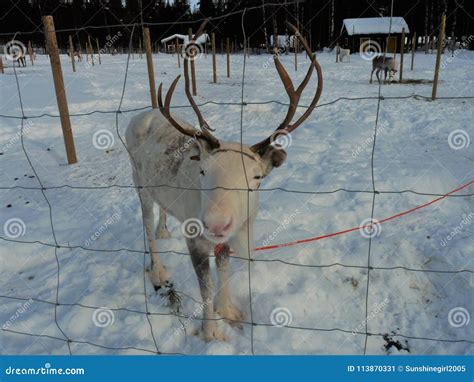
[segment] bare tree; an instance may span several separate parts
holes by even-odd
[[[335,5],[335,1],[333,0],[331,0],[331,7],[330,24],[329,39],[330,43],[330,47],[332,46],[334,39],[334,21]]]
[[[457,7],[455,7],[453,13],[451,29],[451,39],[450,44],[451,42],[450,49],[452,53],[453,55],[454,53],[454,52],[456,44],[456,38],[455,33],[457,21]]]
[[[425,0],[425,23],[424,27],[425,35],[425,54],[429,53],[428,52],[428,48],[429,34],[428,30],[429,16],[429,9],[428,0]]]
[[[265,0],[262,0],[262,4],[263,22],[264,32],[265,44],[265,48],[267,52],[269,52],[268,37],[267,29],[266,25],[266,21],[265,6]]]

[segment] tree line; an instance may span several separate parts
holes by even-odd
[[[104,26],[98,29],[85,29],[58,33],[58,43],[64,50],[67,46],[70,33],[78,45],[85,42],[89,33],[104,44],[120,31],[124,37],[115,42],[117,47],[127,47],[131,28],[122,26],[136,23],[138,28],[143,23],[179,23],[177,24],[149,26],[155,48],[159,46],[159,40],[175,33],[186,34],[189,27],[197,28],[198,24],[191,22],[204,17],[217,17],[247,8],[258,7],[265,4],[275,4],[247,11],[243,22],[250,47],[268,47],[271,35],[287,33],[284,21],[288,21],[298,26],[310,43],[313,50],[328,46],[333,46],[340,34],[343,19],[350,18],[388,16],[390,12],[391,0],[201,0],[191,4],[188,0],[2,0],[0,3],[0,33],[36,31],[32,34],[20,34],[18,38],[25,43],[29,39],[34,46],[44,46],[44,38],[41,19],[41,15],[53,15],[56,29],[76,29],[93,26]],[[436,35],[442,13],[446,13],[447,17],[446,34],[460,40],[462,36],[469,36],[473,34],[474,23],[465,8],[470,2],[458,0],[422,0],[415,3],[410,0],[398,0],[394,2],[393,16],[404,16],[412,34],[415,30],[418,36]],[[235,13],[230,16],[213,20],[208,24],[207,32],[215,32],[218,47],[228,37],[237,49],[242,46],[243,39],[242,26],[242,13]],[[0,43],[6,43],[14,35],[2,35],[0,39]],[[137,46],[142,33],[134,33],[134,46]]]

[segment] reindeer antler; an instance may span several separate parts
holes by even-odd
[[[283,121],[275,131],[283,130],[289,133],[293,131],[307,119],[314,109],[321,95],[323,87],[323,80],[321,67],[315,57],[312,53],[306,39],[302,37],[299,31],[295,26],[288,22],[286,22],[287,25],[294,33],[303,46],[311,61],[310,67],[309,67],[305,77],[296,90],[294,88],[293,82],[276,54],[274,57],[275,66],[278,73],[288,95],[290,102],[287,113]],[[314,67],[317,71],[318,81],[316,92],[307,110],[297,119],[295,123],[291,124],[290,123],[295,113],[301,96],[311,77]],[[267,137],[267,138],[252,146],[251,149],[256,152],[260,151],[271,143],[271,136]]]
[[[198,119],[201,131],[196,129],[184,127],[171,116],[169,109],[172,95],[181,76],[177,76],[171,85],[166,95],[164,106],[162,100],[162,83],[160,83],[158,90],[158,102],[160,111],[165,117],[177,130],[186,135],[207,141],[212,148],[218,148],[220,144],[217,138],[210,133],[212,130],[204,119],[200,111],[191,94],[189,87],[188,58],[185,53],[184,63],[185,93]],[[202,34],[209,19],[206,19],[201,25],[196,33],[192,38],[189,44],[194,43]]]

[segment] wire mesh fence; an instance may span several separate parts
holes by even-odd
[[[51,232],[51,241],[40,240],[28,241],[10,237],[0,236],[1,241],[50,248],[54,253],[56,264],[56,287],[54,300],[13,296],[4,292],[0,294],[0,298],[17,301],[31,301],[54,306],[54,323],[62,336],[57,336],[41,333],[25,332],[2,326],[2,331],[17,335],[48,338],[66,343],[69,354],[73,354],[71,344],[84,344],[108,350],[130,350],[154,354],[184,354],[180,353],[167,352],[160,348],[160,343],[150,317],[157,316],[169,316],[181,320],[192,319],[203,321],[203,318],[183,313],[178,310],[172,309],[167,313],[153,311],[148,300],[147,282],[145,268],[150,251],[147,247],[145,228],[143,223],[143,251],[130,248],[91,248],[81,245],[69,245],[58,240],[54,222],[52,204],[47,194],[49,190],[108,190],[114,188],[163,188],[176,186],[164,184],[138,186],[119,184],[111,184],[103,186],[86,186],[66,184],[47,186],[39,175],[24,144],[23,135],[26,121],[48,117],[53,118],[61,118],[56,114],[45,113],[33,115],[26,115],[17,71],[13,65],[21,113],[21,115],[11,115],[1,114],[0,118],[17,120],[21,121],[20,131],[21,145],[25,157],[38,183],[38,186],[0,186],[0,190],[39,190],[48,207]],[[112,311],[119,311],[141,315],[146,318],[153,344],[152,348],[130,346],[124,347],[107,346],[103,344],[73,338],[62,328],[58,315],[58,307],[77,307],[89,310],[101,309],[101,307],[79,303],[72,303],[60,300],[61,274],[62,268],[58,251],[62,249],[112,253],[119,252],[143,254],[143,309],[131,309],[126,307],[108,308]],[[370,272],[376,270],[392,271],[400,269],[410,272],[450,274],[474,274],[474,269],[420,269],[404,266],[376,266],[371,262],[372,248],[372,236],[369,235],[366,265],[347,264],[338,262],[326,264],[302,264],[278,258],[272,259],[258,258],[249,253],[249,257],[233,256],[236,261],[246,262],[248,266],[250,320],[229,320],[249,327],[251,331],[250,340],[250,350],[254,355],[254,327],[272,327],[274,323],[262,322],[255,320],[252,313],[252,265],[260,262],[267,263],[280,263],[291,267],[314,268],[345,268],[362,269],[367,272],[367,281],[363,305],[365,324],[362,329],[356,331],[341,327],[326,328],[313,326],[283,325],[284,328],[316,332],[333,332],[348,333],[365,337],[363,354],[367,353],[367,341],[370,336],[385,337],[386,333],[369,330],[369,291],[371,287]],[[379,190],[375,183],[374,170],[374,160],[381,102],[387,100],[430,101],[431,98],[416,94],[405,96],[382,96],[382,86],[380,82],[377,96],[357,97],[340,97],[329,102],[317,105],[316,108],[332,105],[343,100],[353,102],[363,100],[372,100],[377,101],[376,115],[371,154],[371,190],[341,188],[332,190],[322,191],[288,189],[280,187],[258,189],[257,192],[267,192],[280,191],[286,193],[320,195],[340,193],[363,194],[371,195],[371,220],[373,221],[377,195],[386,194],[413,194],[427,196],[439,196],[452,198],[473,197],[474,193],[463,189],[463,193],[445,194],[418,191],[410,189],[400,190]],[[119,121],[122,114],[148,110],[151,106],[127,109],[121,109],[126,91],[128,68],[131,53],[129,52],[120,101],[117,110],[94,110],[83,113],[70,113],[74,117],[86,117],[95,114],[115,114],[116,133],[124,147],[129,152],[119,130]],[[242,139],[243,117],[247,105],[277,104],[285,107],[291,104],[275,100],[256,102],[244,101],[244,93],[246,66],[246,59],[244,54],[242,78],[242,90],[240,102],[221,102],[211,101],[200,103],[198,107],[210,104],[222,106],[237,106],[241,107],[240,129]],[[474,344],[474,340],[441,338],[421,336],[413,336],[408,333],[396,333],[392,336],[408,339],[446,343],[465,343]],[[438,97],[439,102],[446,100],[463,100],[474,99],[474,96],[454,96],[452,97]],[[262,7],[256,6],[215,18],[220,19],[236,14],[241,14],[243,20],[246,12]],[[167,250],[157,252],[189,257],[187,252]],[[83,30],[96,27],[91,26],[82,28],[58,30],[55,32],[67,32]],[[136,24],[131,24],[132,30],[130,34],[130,49]],[[188,105],[171,106],[176,109],[192,107]],[[245,29],[242,22],[242,33],[246,41]],[[297,105],[301,108],[309,108],[305,105]],[[248,193],[250,189],[239,189]],[[216,322],[224,318],[214,318]],[[175,24],[170,22],[162,25]],[[151,26],[158,24],[147,23]],[[271,6],[276,4],[265,4]]]

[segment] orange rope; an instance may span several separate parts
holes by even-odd
[[[471,186],[474,182],[474,180],[472,180],[467,183],[451,191],[450,192],[431,201],[413,208],[383,219],[378,221],[373,222],[362,226],[355,227],[341,231],[320,236],[304,239],[298,240],[291,242],[259,247],[255,248],[255,251],[267,250],[286,247],[291,246],[298,244],[306,243],[321,240],[327,238],[336,236],[351,232],[369,227],[389,221],[403,216],[418,210],[429,206],[444,199],[450,195],[454,194],[465,188]]]

